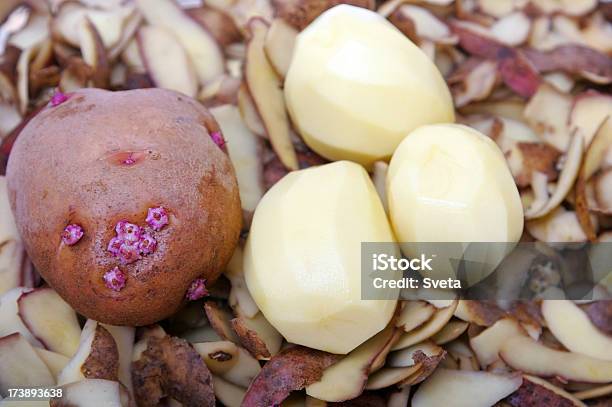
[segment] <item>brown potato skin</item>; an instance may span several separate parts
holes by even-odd
[[[7,176],[10,201],[19,230],[32,261],[45,280],[79,313],[103,323],[136,326],[151,324],[173,314],[183,303],[188,286],[194,278],[203,277],[210,283],[216,279],[229,260],[238,241],[241,224],[241,209],[236,178],[229,157],[209,138],[209,131],[216,131],[219,127],[206,109],[193,100],[181,94],[161,89],[144,89],[120,92],[85,89],[71,94],[67,101],[55,107],[47,106],[25,127],[15,144],[8,163]],[[107,249],[110,239],[115,236],[115,225],[121,219],[146,227],[157,241],[157,251],[131,264],[123,266]],[[148,208],[162,205],[169,212],[169,224],[159,231],[152,231],[145,222]],[[118,265],[127,276],[126,286],[116,293],[104,285],[103,274]],[[65,246],[60,239],[65,226],[74,222],[84,228],[84,237],[75,246]],[[137,162],[132,165],[121,164],[126,152],[136,152]]]

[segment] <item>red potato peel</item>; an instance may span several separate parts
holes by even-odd
[[[138,33],[138,42],[139,50],[148,72],[156,86],[173,90],[180,92],[195,98],[198,88],[198,81],[195,71],[190,62],[187,54],[176,38],[168,31],[156,26],[145,26],[140,29]]]
[[[137,0],[136,3],[146,21],[160,28],[165,29],[173,34],[188,55],[200,84],[204,84],[218,76],[224,72],[224,57],[218,44],[210,33],[178,7],[178,4],[171,0]]]
[[[462,107],[472,102],[485,99],[490,95],[497,83],[498,75],[497,65],[494,61],[485,60],[477,61],[473,59],[468,59],[463,64],[458,67],[457,71],[448,78],[448,83],[460,82],[451,88],[456,107]]]
[[[107,53],[102,39],[96,27],[89,18],[86,17],[80,29],[80,48],[83,56],[83,60],[93,68],[92,82],[95,87],[105,88],[109,86],[110,77],[111,71]]]
[[[517,147],[522,156],[523,169],[516,180],[518,186],[527,186],[531,181],[533,173],[537,171],[546,175],[548,180],[555,180],[559,172],[556,165],[560,156],[560,152],[558,150],[546,143],[538,143],[518,142]]]
[[[359,396],[364,390],[370,374],[378,370],[383,365],[392,345],[399,338],[400,331],[391,324],[386,328],[352,351],[332,366],[326,369],[320,381],[306,387],[306,394],[321,400],[337,402],[349,400]],[[357,375],[352,372],[359,372]]]
[[[233,19],[226,12],[209,6],[204,5],[200,7],[188,9],[186,11],[188,15],[200,24],[211,33],[219,45],[223,47],[235,42],[238,42],[242,40],[242,35],[236,26]]]
[[[245,318],[235,318],[231,320],[232,327],[240,339],[240,343],[257,359],[265,359],[270,358],[271,354],[263,340],[259,336],[256,331],[249,329],[245,322]]]
[[[251,38],[247,45],[245,75],[246,82],[273,148],[284,165],[291,170],[298,170],[298,162],[295,150],[291,140],[289,119],[285,104],[281,81],[270,64],[265,53],[265,40],[268,30],[268,24],[260,19],[254,19],[249,24]]]
[[[53,289],[46,287],[37,289],[22,294],[17,301],[19,317],[37,339],[49,350],[71,357],[77,349],[81,332],[76,313]]]
[[[454,316],[468,322],[481,326],[485,326],[487,327],[492,325],[506,315],[505,311],[500,308],[495,304],[488,302],[469,300],[460,300],[454,314]]]
[[[395,323],[397,328],[402,328],[405,332],[409,332],[426,322],[435,312],[435,307],[427,302],[421,301],[404,301],[404,306],[400,309]]]
[[[483,33],[476,32],[462,24],[456,22],[450,23],[456,35],[458,35],[460,45],[468,52],[479,57],[498,61],[498,70],[504,82],[507,86],[518,94],[524,97],[530,97],[536,92],[541,81],[537,66],[524,55],[523,51],[508,47],[491,37],[487,36]]]
[[[346,1],[334,0],[311,1],[303,0],[272,0],[272,4],[276,11],[276,16],[281,18],[294,27],[299,30],[303,29],[318,16],[328,9],[339,4],[349,4],[370,9],[374,9],[376,3],[372,0],[344,0]]]
[[[442,360],[446,357],[447,353],[442,347],[438,346],[429,339],[420,344],[392,353],[388,359],[387,365],[394,367],[402,367],[419,366],[418,370],[406,378],[398,382],[398,386],[402,387],[417,384],[423,381],[433,373]]]
[[[504,400],[512,407],[535,406],[545,405],[551,407],[584,407],[585,404],[562,389],[555,386],[541,379],[532,376],[524,375],[521,387]]]
[[[498,65],[500,74],[506,85],[515,92],[521,96],[525,97],[529,97],[535,94],[541,82],[541,79],[535,65],[520,51],[508,48],[504,48],[498,55],[499,60]]]
[[[456,44],[457,38],[452,32],[446,23],[431,12],[425,8],[409,4],[402,4],[391,14],[390,21],[407,34],[408,33],[401,28],[403,24],[407,24],[412,27],[414,36],[408,35],[411,39],[415,37],[417,41],[421,39],[433,41],[440,44]]]
[[[173,398],[187,406],[202,407],[215,405],[215,398],[212,386],[212,376],[199,354],[184,340],[174,337],[166,336],[162,338],[152,337],[148,339],[147,348],[138,360],[132,363],[132,374],[136,399],[139,405],[156,405],[163,397],[168,396]]]
[[[117,345],[113,337],[106,328],[92,320],[88,320],[85,325],[82,332],[78,348],[71,357],[71,358],[58,375],[57,380],[58,384],[62,385],[85,379],[102,379],[114,381],[118,380],[119,356]]]
[[[231,324],[232,314],[228,309],[218,302],[212,301],[206,301],[204,304],[204,309],[210,325],[221,339],[231,341],[235,343],[239,343],[239,339]]]
[[[271,22],[270,27],[266,35],[264,49],[270,63],[276,72],[280,77],[284,78],[288,72],[298,31],[283,20],[283,19],[277,18]]]
[[[281,404],[289,395],[293,391],[302,389],[309,385],[318,381],[322,376],[325,369],[339,360],[341,356],[300,346],[294,346],[279,353],[266,363],[259,374],[250,385],[242,402],[242,407],[264,407]]]
[[[589,203],[587,197],[587,185],[590,179],[600,168],[605,157],[606,152],[612,144],[612,120],[609,116],[604,122],[600,124],[585,154],[578,176],[575,187],[575,204],[577,216],[581,226],[590,241],[596,241],[597,237],[595,227],[591,218]]]
[[[597,301],[584,305],[582,307],[594,325],[603,332],[608,335],[612,335],[612,301]]]
[[[500,357],[507,364],[515,369],[528,373],[546,377],[553,377],[558,376],[566,379],[591,383],[606,383],[612,381],[612,362],[604,361],[580,354],[553,349],[526,336],[513,336],[503,343],[500,349]]]
[[[81,371],[85,378],[92,379],[103,379],[117,381],[118,377],[119,362],[118,349],[113,337],[104,327],[98,324],[92,341],[90,354],[81,366]]]
[[[547,52],[528,49],[524,51],[527,57],[538,71],[543,72],[549,72],[559,70],[564,71],[568,73],[580,75],[596,83],[606,84],[612,82],[612,59],[605,55],[597,51],[587,47],[579,45],[564,45]]]

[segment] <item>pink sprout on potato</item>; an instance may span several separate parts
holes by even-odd
[[[126,277],[124,273],[117,267],[116,267],[111,270],[106,272],[103,277],[106,287],[114,291],[119,291],[125,287],[126,281]]]
[[[125,265],[133,263],[141,258],[140,253],[138,246],[138,242],[123,241],[120,247],[118,256],[121,263]]]
[[[221,148],[223,148],[225,145],[225,141],[223,135],[219,132],[212,132],[210,135],[211,138],[215,144]]]
[[[84,234],[83,230],[81,226],[76,224],[67,225],[61,235],[63,243],[69,246],[75,245],[83,236]]]
[[[118,257],[122,264],[130,264],[155,251],[157,247],[157,242],[151,234],[145,232],[144,229],[135,224],[122,220],[115,225],[116,236],[111,239],[108,245],[107,250],[116,257]],[[149,214],[147,220],[150,216],[157,226],[161,224],[160,228],[163,227],[164,216],[167,224],[167,215],[164,209],[160,207],[154,209],[160,209],[164,212],[159,212],[151,214],[151,209],[149,209]]]
[[[133,242],[139,242],[142,232],[141,228],[137,225],[128,222],[124,220],[118,222],[115,229],[118,237],[124,241]]]
[[[113,254],[114,256],[118,256],[120,252],[121,245],[122,245],[124,241],[121,238],[117,237],[113,237],[109,243],[107,250]]]
[[[68,100],[68,96],[60,91],[58,89],[52,96],[50,101],[52,106],[55,107],[63,103]]]
[[[164,226],[168,224],[169,222],[168,214],[164,208],[160,206],[155,208],[149,208],[146,219],[147,224],[152,228],[157,231],[161,230]]]
[[[157,246],[156,240],[148,233],[144,233],[141,237],[139,243],[138,241],[138,246],[139,252],[143,257],[154,252]]]
[[[194,301],[209,295],[209,293],[205,285],[207,279],[199,278],[194,280],[193,280],[188,289],[186,294],[186,298],[191,301]]]
[[[126,165],[132,165],[136,163],[136,161],[133,157],[131,153],[127,158],[122,161],[123,164]]]

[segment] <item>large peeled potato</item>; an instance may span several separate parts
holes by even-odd
[[[24,128],[10,156],[7,172],[10,200],[20,234],[37,269],[51,286],[80,313],[92,319],[115,325],[143,325],[153,323],[175,312],[183,301],[192,281],[199,277],[212,281],[217,277],[231,256],[239,235],[241,212],[236,179],[228,157],[210,137],[219,137],[217,124],[209,113],[196,102],[178,93],[159,89],[112,92],[89,89],[72,93],[65,102],[57,97]],[[152,244],[130,253],[130,235],[122,221],[133,223],[140,232],[139,246],[146,235]],[[119,238],[122,246],[115,251],[109,244]],[[162,215],[159,222],[147,215],[152,211]],[[115,229],[122,226],[121,234]]]
[[[398,293],[395,289],[381,289],[377,294],[381,300],[362,300],[361,242],[390,242],[388,246],[394,247],[394,239],[381,202],[366,171],[359,164],[343,161],[290,173],[278,182],[262,199],[255,212],[245,252],[244,269],[247,285],[255,301],[270,323],[290,342],[334,353],[347,353],[384,328],[393,314]]]
[[[284,88],[287,106],[293,121],[304,140],[314,151],[331,160],[353,160],[369,167],[375,160],[388,158],[408,132],[421,125],[454,121],[454,109],[450,93],[440,72],[422,51],[382,16],[369,10],[348,5],[338,5],[322,14],[298,35]]]

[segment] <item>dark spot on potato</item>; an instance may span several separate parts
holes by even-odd
[[[232,355],[222,351],[218,351],[208,354],[209,358],[214,360],[216,361],[223,362],[228,361],[232,359]]]
[[[202,196],[206,197],[208,195],[212,193],[206,190],[210,188],[215,188],[219,186],[219,183],[217,179],[217,172],[216,168],[213,163],[210,170],[205,172],[200,181],[198,186],[198,190]]]
[[[59,119],[63,119],[71,116],[80,114],[88,112],[94,109],[96,106],[95,104],[81,105],[75,105],[75,103],[66,104],[62,105],[63,109],[57,109],[55,116]],[[83,99],[76,98],[75,101],[76,102]]]
[[[152,160],[157,160],[161,158],[161,153],[158,151],[152,150],[148,150],[147,152],[149,156],[150,156]]]
[[[107,186],[103,181],[98,180],[90,183],[83,186],[83,190],[90,193],[102,193],[107,192],[108,187]]]

